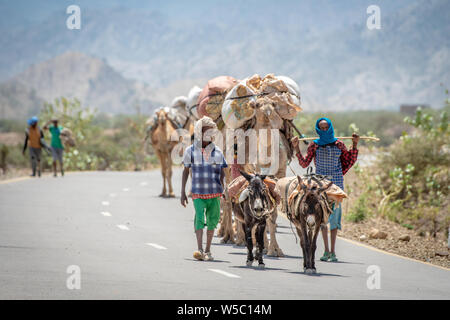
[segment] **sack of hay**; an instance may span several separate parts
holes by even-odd
[[[202,91],[201,87],[195,86],[189,91],[186,104],[186,108],[189,114],[191,115],[197,120],[200,118],[198,112],[198,105],[197,101],[199,96]]]
[[[280,194],[282,206],[282,211],[286,212],[287,207],[293,205],[293,200],[298,194],[302,194],[304,192],[299,185],[298,180],[296,176],[292,176],[279,179],[276,184],[276,192]],[[340,187],[335,184],[333,184],[325,191],[330,202],[338,204],[342,202],[344,198],[348,198],[346,194]],[[303,176],[302,180],[306,185],[311,187],[315,185],[318,186],[318,183]],[[323,186],[327,185],[330,181],[326,179],[321,181]]]
[[[71,130],[67,128],[63,128],[63,129],[60,134],[60,136],[61,140],[66,147],[73,147],[75,146],[75,142],[72,131]]]
[[[275,110],[280,117],[284,119],[291,120],[295,118],[298,113],[302,110],[300,106],[300,94],[298,86],[291,78],[284,76],[274,76],[273,74],[269,74],[262,78],[257,74],[247,79],[247,85],[253,90],[257,92],[261,95],[257,100],[258,105],[265,105],[272,104]]]
[[[184,96],[180,96],[175,98],[174,99],[170,106],[168,114],[168,117],[177,124],[178,124],[178,127],[182,127],[185,124],[189,117],[188,112],[186,108],[187,98]]]
[[[228,128],[235,129],[242,127],[245,122],[250,119],[254,117],[255,113],[255,103],[256,99],[255,95],[256,93],[246,85],[246,80],[243,80],[238,84],[231,89],[226,96],[222,108],[222,118]]]
[[[232,77],[228,76],[220,76],[213,79],[209,80],[207,84],[203,89],[198,98],[198,113],[199,117],[207,116],[215,120],[221,116],[223,102],[228,91],[232,89],[238,82],[237,80]]]

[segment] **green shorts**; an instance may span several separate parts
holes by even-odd
[[[193,202],[195,210],[194,226],[196,230],[202,229],[206,226],[208,230],[214,230],[219,222],[220,216],[220,196],[215,198],[207,199],[194,199]],[[206,224],[205,223],[205,215],[206,217]]]

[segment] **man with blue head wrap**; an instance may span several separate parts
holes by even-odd
[[[337,139],[334,135],[334,131],[332,123],[330,119],[323,117],[316,121],[315,129],[319,137],[308,146],[306,158],[300,153],[298,136],[292,139],[292,144],[296,151],[296,155],[300,165],[304,168],[308,167],[313,158],[316,168],[316,173],[318,174],[331,176],[332,182],[344,190],[344,183],[343,176],[353,165],[357,161],[358,152],[357,145],[360,137],[355,133],[353,133],[353,145],[352,149],[348,150],[343,142]],[[335,246],[338,229],[341,229],[341,216],[342,212],[341,205],[337,207],[332,206],[333,212],[329,218],[331,237],[331,251],[329,250],[328,241],[328,230],[326,225],[322,230],[325,248],[325,253],[320,259],[323,261],[331,261],[336,262]]]

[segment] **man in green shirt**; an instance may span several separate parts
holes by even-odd
[[[63,163],[63,152],[64,148],[60,138],[61,131],[63,130],[63,126],[58,126],[58,119],[53,119],[48,121],[44,127],[44,129],[48,129],[51,134],[51,148],[52,152],[53,164],[54,177],[58,176],[57,175],[56,161],[60,162],[61,175],[64,176]],[[49,124],[52,123],[52,125]]]

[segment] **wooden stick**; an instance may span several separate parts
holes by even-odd
[[[377,142],[381,140],[380,139],[376,137],[361,136],[358,138],[365,140],[372,140]],[[306,138],[299,138],[299,141],[303,141],[319,139],[318,137],[310,137]],[[338,139],[353,139],[353,137],[349,136],[351,137],[335,137]]]

